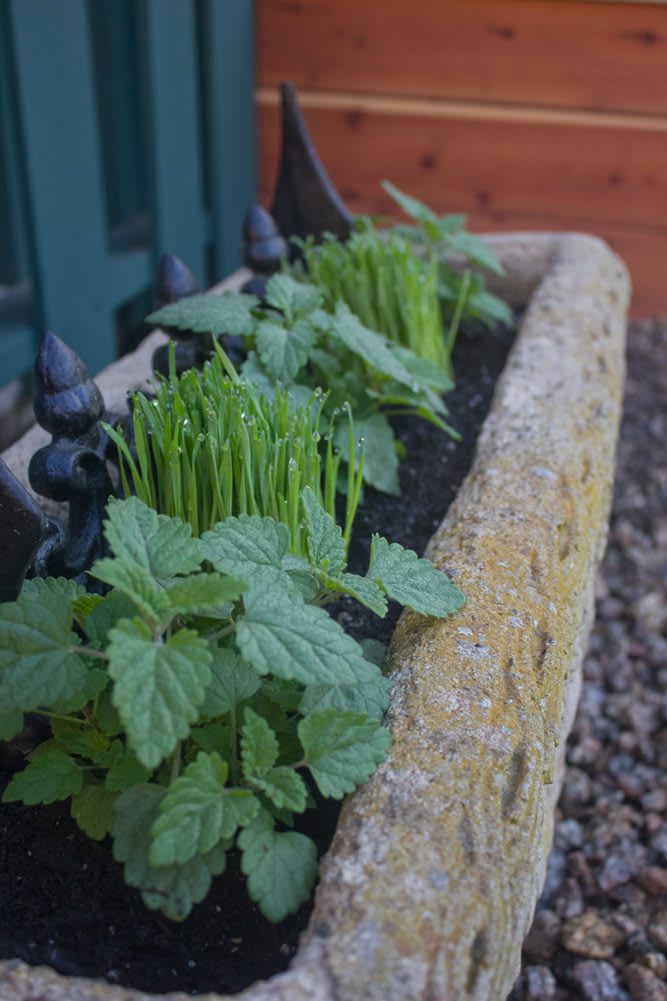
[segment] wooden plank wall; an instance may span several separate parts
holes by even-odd
[[[628,262],[633,278],[635,315],[667,314],[667,4],[594,2],[587,0],[256,0],[258,145],[262,196],[268,201],[275,177],[278,149],[277,84],[286,78],[297,85],[312,137],[336,187],[354,212],[386,212],[392,209],[378,182],[385,177],[444,212],[466,212],[470,228],[479,231],[546,229],[589,231],[604,237]]]

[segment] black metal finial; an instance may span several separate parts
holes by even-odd
[[[38,494],[60,502],[69,502],[69,517],[67,529],[55,519],[48,519],[47,537],[38,551],[34,568],[38,573],[80,578],[103,550],[102,517],[112,486],[106,467],[105,456],[108,440],[99,423],[104,411],[104,403],[101,393],[78,356],[53,333],[47,332],[40,343],[35,364],[35,413],[39,424],[51,433],[52,441],[32,455],[28,473],[31,485]]]
[[[26,574],[40,543],[47,530],[47,521],[42,511],[25,488],[12,473],[4,461],[0,458],[0,522],[2,529],[0,536],[0,602],[16,600]]]
[[[191,271],[181,259],[174,254],[162,254],[158,267],[154,291],[154,308],[158,309],[200,291],[198,283]],[[174,329],[165,330],[174,342],[176,369],[178,374],[192,367],[201,365],[210,356],[211,348],[210,340],[200,335],[186,330]],[[163,344],[155,350],[152,360],[153,369],[160,374],[169,375],[169,345]]]
[[[353,223],[352,217],[326,174],[313,145],[300,110],[294,85],[288,83],[281,83],[282,143],[279,171],[271,212],[281,232],[288,236],[313,237],[318,241],[327,231],[343,241],[350,235]]]
[[[244,285],[242,291],[263,299],[268,277],[280,270],[282,262],[288,255],[288,244],[281,234],[273,218],[267,210],[255,202],[248,211],[245,218],[243,231],[244,243],[244,264],[253,272],[253,276]]]

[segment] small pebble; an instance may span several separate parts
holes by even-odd
[[[627,995],[618,982],[617,974],[613,966],[606,962],[586,960],[575,964],[572,970],[572,979],[576,985],[583,1001],[627,1001]]]
[[[629,989],[632,1001],[667,1001],[667,984],[649,969],[637,963],[627,965],[623,972],[624,979]]]
[[[562,934],[562,944],[569,952],[588,958],[598,959],[609,958],[614,954],[625,938],[623,931],[616,926],[602,919],[595,911],[587,910],[582,914],[567,921],[563,927]]]

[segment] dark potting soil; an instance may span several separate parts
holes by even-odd
[[[226,872],[216,879],[207,897],[180,925],[146,909],[138,892],[124,885],[121,866],[113,861],[109,842],[95,843],[82,834],[70,816],[67,802],[44,807],[9,804],[0,807],[0,958],[18,957],[33,965],[47,964],[63,974],[95,977],[149,991],[236,992],[287,967],[310,915],[311,903],[277,926],[266,921],[249,899],[237,859],[231,852]],[[350,569],[365,573],[371,536],[374,531],[421,553],[455,495],[470,466],[477,434],[489,407],[495,382],[504,364],[513,334],[509,332],[460,336],[454,358],[458,386],[447,397],[452,422],[463,438],[458,443],[423,420],[401,419],[395,426],[408,454],[401,466],[401,497],[390,497],[368,490],[357,518]],[[383,621],[351,601],[342,601],[335,611],[340,622],[357,638],[369,636],[388,642],[400,610],[394,606]],[[315,839],[322,854],[327,848],[335,829],[339,803],[323,801],[321,809],[305,814],[299,829]],[[9,774],[0,772],[0,790],[10,778]]]

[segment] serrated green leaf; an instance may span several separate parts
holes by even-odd
[[[54,578],[49,576],[48,578],[31,578],[24,581],[21,589],[21,593],[39,596],[45,593],[49,593],[62,594],[72,602],[74,602],[86,594],[86,590],[84,586],[73,580],[63,577]]]
[[[3,802],[20,801],[30,806],[38,803],[49,804],[68,797],[79,792],[82,786],[83,774],[68,754],[51,748],[35,756],[22,771],[14,775],[3,793]]]
[[[377,372],[409,387],[413,386],[414,378],[401,362],[392,350],[386,338],[364,326],[358,318],[345,303],[339,302],[336,307],[330,334]]]
[[[111,792],[121,792],[132,786],[147,782],[151,772],[138,761],[134,754],[128,749],[124,747],[120,741],[114,741],[113,750],[113,758],[109,761],[107,774],[105,778],[105,788]]]
[[[222,872],[225,868],[228,843],[223,841],[205,855],[196,856],[184,865],[154,867],[147,861],[151,840],[151,830],[166,790],[156,785],[146,784],[126,790],[117,800],[112,828],[114,859],[124,864],[125,879],[128,884],[140,889],[146,906],[154,910],[160,910],[172,920],[183,920],[190,912],[194,903],[201,901],[206,896],[213,876]]]
[[[309,314],[320,307],[322,300],[322,293],[314,285],[299,282],[287,275],[278,272],[270,278],[267,284],[264,297],[267,304],[283,313],[289,318],[299,315]]]
[[[218,336],[226,334],[245,336],[253,332],[254,322],[252,311],[259,301],[253,296],[232,292],[199,294],[186,297],[175,303],[169,304],[153,312],[146,318],[146,322],[157,325],[200,333],[208,333]]]
[[[154,623],[159,623],[167,620],[172,612],[171,604],[164,588],[158,584],[148,570],[134,561],[117,558],[104,558],[96,561],[89,573],[120,591],[129,601],[132,607],[140,612],[142,616]]]
[[[372,537],[370,561],[367,577],[377,583],[390,598],[424,615],[444,617],[459,609],[465,603],[465,596],[452,582],[427,559],[419,559],[414,551],[405,549],[396,543],[391,544],[379,534]]]
[[[283,383],[290,383],[298,372],[306,363],[311,349],[315,341],[316,333],[312,326],[305,321],[298,321],[290,328],[267,319],[261,322],[258,327],[255,342],[256,348],[265,370],[273,380]]]
[[[375,720],[381,720],[389,705],[391,681],[379,673],[374,681],[361,684],[337,687],[322,685],[307,686],[303,694],[299,707],[300,712],[304,715],[329,709],[340,711],[350,710],[365,714]]]
[[[76,619],[84,619],[90,615],[98,605],[104,601],[103,596],[96,594],[83,594],[76,599],[72,604],[72,610],[73,614]]]
[[[87,758],[94,759],[96,755],[110,747],[108,738],[93,727],[87,722],[76,723],[68,720],[63,720],[51,717],[51,729],[54,737],[60,746],[67,754]]]
[[[428,359],[417,356],[414,352],[394,343],[392,350],[407,370],[418,382],[435,390],[440,393],[448,392],[453,388],[454,384],[450,376],[439,367]]]
[[[438,223],[438,216],[426,205],[417,199],[403,192],[390,182],[384,179],[381,183],[383,188],[398,205],[407,216],[419,222],[430,222],[436,224]]]
[[[250,896],[259,906],[265,917],[274,922],[282,921],[288,914],[295,912],[308,897],[317,876],[317,854],[315,844],[304,835],[293,832],[278,833],[273,828],[273,818],[263,811],[254,823],[242,831],[238,839],[238,844],[242,851],[241,868],[248,878],[248,891]]]
[[[319,568],[334,577],[341,573],[346,565],[346,548],[341,529],[319,502],[312,488],[306,486],[301,494],[301,501],[305,516],[308,553],[312,565]]]
[[[265,719],[253,712],[249,707],[245,709],[244,724],[241,730],[241,757],[243,768],[243,773],[246,778],[262,777],[274,764],[278,756],[279,746],[275,735]]]
[[[242,376],[245,381],[253,384],[259,394],[263,396],[268,400],[273,398],[275,391],[275,381],[269,378],[264,369],[258,357],[257,353],[253,351],[249,351],[246,359],[242,364],[240,369]]]
[[[0,740],[8,741],[20,733],[23,728],[24,722],[24,716],[22,712],[18,710],[12,710],[6,711],[2,710],[0,713]]]
[[[355,574],[345,573],[334,578],[325,574],[321,574],[321,581],[327,590],[349,595],[371,610],[382,619],[387,613],[387,602],[383,591],[374,582]]]
[[[298,725],[298,735],[304,749],[305,760],[322,795],[328,797],[341,798],[367,780],[386,756],[390,743],[390,733],[376,721],[363,714],[348,711],[340,712],[334,709],[309,713]]]
[[[227,648],[219,648],[213,651],[213,659],[211,665],[211,677],[200,712],[201,718],[212,719],[225,715],[237,706],[242,700],[250,698],[259,689],[261,678],[257,671],[234,650]]]
[[[97,703],[96,712],[96,719],[98,724],[104,733],[108,736],[114,736],[122,732],[123,726],[118,713],[112,702],[111,694],[111,690],[106,690],[100,696]]]
[[[190,739],[201,749],[207,752],[219,752],[223,757],[227,758],[229,754],[230,738],[231,729],[228,725],[217,723],[208,723],[202,726],[193,727],[190,733]]]
[[[207,611],[229,602],[236,601],[247,588],[245,582],[234,577],[213,573],[196,573],[184,578],[176,578],[168,583],[165,590],[173,613],[206,615]]]
[[[120,621],[109,634],[109,672],[115,683],[112,698],[124,724],[130,746],[140,762],[149,768],[154,768],[173,750],[177,742],[188,735],[190,725],[195,722],[211,677],[210,666],[212,657],[207,644],[195,631],[183,629],[174,634],[164,643],[155,643],[145,625],[137,619]]]
[[[108,641],[108,633],[119,620],[125,618],[132,618],[137,615],[139,610],[133,601],[125,594],[119,591],[110,591],[87,617],[84,624],[85,631],[90,645],[99,648],[105,647]]]
[[[199,539],[193,538],[191,526],[178,518],[159,514],[135,497],[131,497],[124,500],[111,499],[107,509],[107,519],[104,523],[105,536],[115,556],[120,560],[134,563],[143,568],[153,578],[164,579],[198,570],[203,557]]]
[[[354,466],[358,466],[359,456],[363,448],[364,462],[364,480],[373,487],[391,495],[397,495],[401,492],[398,477],[399,461],[395,446],[395,436],[390,424],[384,414],[377,413],[368,418],[356,420],[354,424],[355,436],[358,445]],[[350,461],[348,427],[341,425],[337,428],[335,439],[336,446],[340,449],[345,461]]]
[[[261,777],[252,778],[253,785],[260,789],[269,799],[276,808],[302,813],[306,809],[307,797],[306,787],[302,779],[292,767],[280,766],[269,770]]]
[[[76,700],[85,688],[87,671],[84,661],[74,649],[78,643],[77,637],[71,632],[72,618],[70,598],[64,593],[47,588],[39,590],[30,588],[21,593],[16,602],[0,604],[0,703],[4,712],[35,709],[41,706],[53,706],[56,702]]]
[[[116,799],[116,794],[110,791],[101,784],[90,784],[84,786],[82,790],[72,797],[71,808],[71,815],[79,827],[86,835],[94,840],[101,841],[111,830],[114,814],[114,806]]]
[[[277,588],[261,583],[244,597],[245,616],[237,620],[236,641],[244,657],[262,673],[270,673],[287,680],[294,679],[303,683],[351,684],[371,680],[377,670],[364,659],[359,645],[322,609],[296,602]]]
[[[201,540],[205,558],[212,563],[215,569],[224,573],[238,575],[241,579],[252,578],[258,573],[267,570],[280,571],[282,559],[288,551],[290,540],[289,532],[286,526],[268,517],[242,514],[238,517],[230,517],[215,525],[211,531],[204,533]]]
[[[381,668],[384,662],[386,654],[386,645],[381,641],[371,638],[364,638],[359,642],[367,659]]]
[[[151,828],[152,840],[148,855],[150,864],[156,866],[184,864],[197,855],[207,854],[223,840],[231,838],[239,826],[250,823],[259,808],[258,800],[247,790],[229,790],[224,787],[228,776],[228,764],[217,754],[200,752],[195,761],[188,765],[181,776],[173,783],[160,803],[158,816]]]

